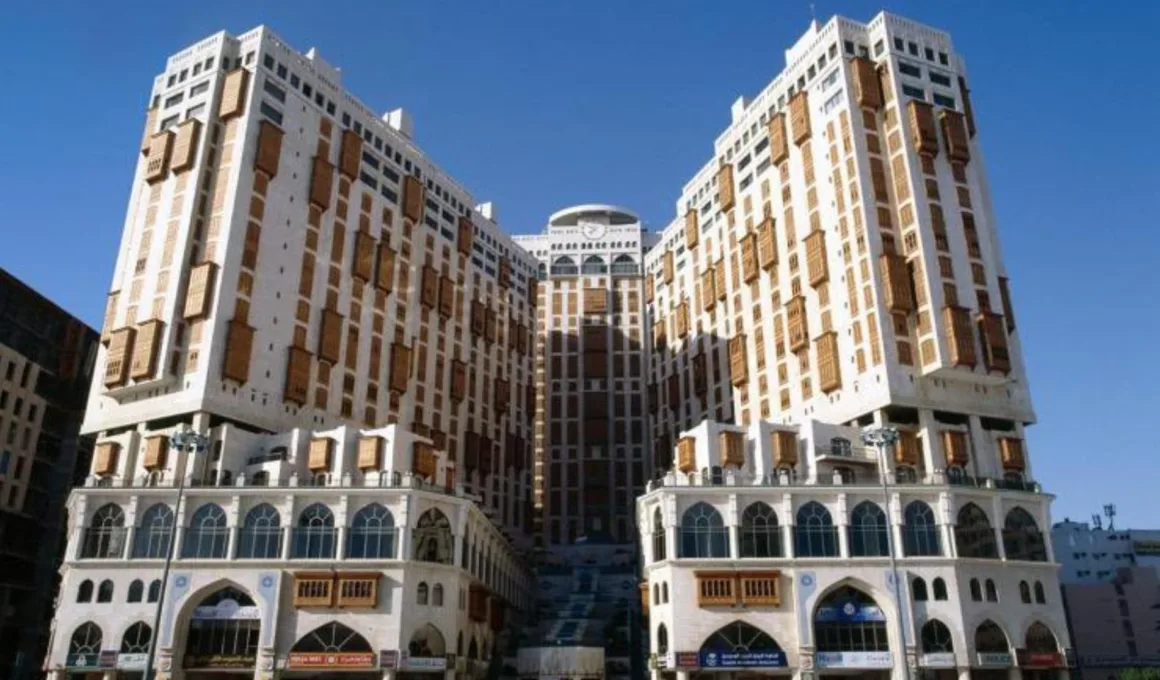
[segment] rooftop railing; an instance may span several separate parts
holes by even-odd
[[[819,471],[812,477],[792,476],[785,472],[758,475],[750,472],[729,470],[693,472],[688,474],[672,472],[647,484],[646,493],[661,488],[711,487],[878,487],[882,484],[879,474],[858,470]],[[894,486],[960,486],[976,488],[1041,493],[1042,489],[1038,482],[1010,477],[1006,478],[974,477],[963,475],[949,475],[944,472],[923,473],[907,473],[901,470],[890,473],[887,482]]]

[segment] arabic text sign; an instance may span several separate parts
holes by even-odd
[[[706,651],[700,652],[699,664],[701,668],[706,669],[720,668],[724,669],[741,668],[754,668],[785,667],[787,664],[784,652],[778,651],[746,651],[742,652],[726,651]]]
[[[815,656],[816,667],[821,668],[893,668],[892,654],[888,651],[845,651],[843,652],[818,652]]]

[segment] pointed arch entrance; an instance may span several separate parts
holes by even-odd
[[[833,590],[820,599],[813,614],[814,643],[816,648],[815,663],[824,678],[828,673],[849,676],[849,671],[863,671],[857,677],[872,678],[888,678],[894,661],[889,642],[885,613],[873,597],[861,589],[851,585],[843,585]]]
[[[233,585],[226,585],[198,600],[188,618],[181,662],[188,680],[223,680],[234,677],[234,673],[252,677],[256,666],[261,626],[260,611],[254,600],[248,593]]]
[[[371,645],[365,637],[351,628],[335,620],[317,628],[300,638],[291,648],[287,658],[287,670],[311,670],[324,671],[311,676],[320,678],[343,677],[343,673],[350,671],[377,669],[376,657]]]
[[[701,645],[698,662],[702,669],[722,669],[739,670],[782,667],[786,666],[786,655],[775,639],[763,630],[746,622],[738,620],[727,624],[711,634]]]

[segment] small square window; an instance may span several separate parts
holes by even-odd
[[[249,51],[245,56],[245,65],[251,65],[256,57],[256,51]]]
[[[348,112],[344,112],[342,115],[342,125],[345,127],[350,127],[351,123],[351,118]]]
[[[297,89],[300,81],[298,76],[295,74],[291,74],[290,81],[291,87]]]
[[[208,57],[205,63],[205,70],[209,70],[213,68],[214,62],[214,57]]]
[[[288,72],[287,68],[283,65],[279,63],[277,66],[277,76],[282,79],[286,78]]]
[[[198,63],[193,66],[192,73],[193,76],[197,76],[201,71],[202,67],[202,63]]]
[[[315,94],[315,104],[320,107],[324,107],[325,104],[325,100],[322,94],[320,92]]]
[[[188,69],[183,69],[180,73],[179,78],[179,82],[183,82],[187,79],[188,73]]]
[[[310,84],[304,82],[302,86],[302,91],[304,96],[305,96],[309,99],[313,93],[313,90]]]
[[[876,57],[882,54],[885,48],[884,43],[881,39],[875,43],[874,48],[874,54]]]
[[[855,53],[854,42],[846,40],[848,41],[844,41],[844,48],[847,54],[854,55]]]
[[[167,87],[171,87],[176,84],[176,75],[170,75],[168,79],[167,80]]]
[[[893,41],[895,49],[900,51],[904,50],[904,43],[901,38],[895,37]]]
[[[925,58],[929,61],[934,61],[934,51],[928,47],[924,49]]]
[[[914,56],[918,56],[918,47],[915,42],[911,41],[912,42],[908,42],[908,52]]]
[[[263,61],[263,65],[268,69],[273,70],[275,67],[275,61],[271,55],[267,54],[268,55],[264,55]]]
[[[948,65],[949,63],[948,55],[944,52],[939,52],[938,57],[940,64],[944,65]]]
[[[334,103],[328,101],[327,106],[327,113],[332,116],[336,114],[336,107]]]
[[[836,43],[831,45],[828,51],[828,54],[831,60],[837,58],[837,52],[838,52]]]

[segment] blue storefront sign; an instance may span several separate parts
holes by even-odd
[[[815,621],[822,622],[866,622],[885,621],[885,616],[881,608],[875,605],[860,605],[852,601],[848,601],[839,605],[819,607],[815,615]]]
[[[785,667],[787,663],[785,653],[781,651],[731,651],[727,650],[713,651],[701,650],[699,657],[700,667],[704,669],[766,668],[773,667]]]

